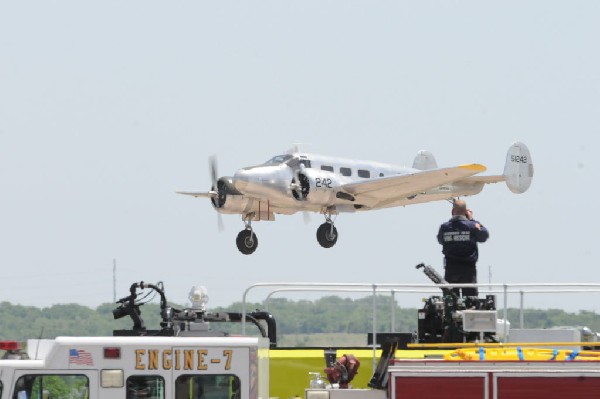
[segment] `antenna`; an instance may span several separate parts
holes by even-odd
[[[116,301],[116,259],[113,259],[113,303],[117,302]]]
[[[287,153],[291,154],[301,152],[300,146],[308,146],[312,145],[312,143],[300,142],[294,142],[293,144],[292,142],[292,147],[289,149],[288,149]]]
[[[36,344],[37,344],[36,347],[35,355],[34,359],[37,360],[38,358],[38,353],[40,345],[41,340],[43,336],[44,327],[42,326],[38,340]]]

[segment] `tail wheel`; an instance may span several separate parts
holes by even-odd
[[[322,247],[326,248],[330,248],[336,244],[338,237],[338,233],[336,228],[330,221],[325,223],[321,224],[317,230],[316,236],[319,243]]]
[[[240,232],[237,237],[236,242],[238,249],[242,254],[249,255],[253,253],[256,249],[258,245],[258,241],[257,237],[251,229],[245,229]]]

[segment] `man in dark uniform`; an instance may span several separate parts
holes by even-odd
[[[453,284],[460,283],[477,283],[476,263],[478,259],[478,250],[477,243],[486,241],[489,236],[488,230],[477,221],[468,219],[469,211],[464,200],[457,200],[453,203],[452,214],[452,218],[441,225],[437,237],[438,241],[443,247],[442,251],[445,256],[445,280],[449,283]],[[465,296],[478,296],[478,288],[462,287],[462,294]],[[456,288],[452,290],[458,294],[460,289]]]

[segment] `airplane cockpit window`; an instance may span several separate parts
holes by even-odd
[[[307,168],[311,168],[311,161],[307,159],[302,159],[298,162],[300,162],[300,164],[302,164]]]
[[[286,162],[287,166],[288,166],[293,169],[295,169],[299,164],[300,163],[298,158],[292,158]]]
[[[284,154],[286,155],[278,155],[265,162],[264,165],[278,165],[283,163],[293,158],[293,156],[289,154]]]
[[[292,158],[286,162],[288,166],[294,169],[298,167],[300,165],[304,165],[305,168],[311,168],[311,161],[307,159]]]

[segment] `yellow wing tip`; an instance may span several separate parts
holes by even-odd
[[[465,164],[458,166],[464,169],[466,169],[477,172],[477,173],[486,171],[487,169],[484,165],[478,164]]]

